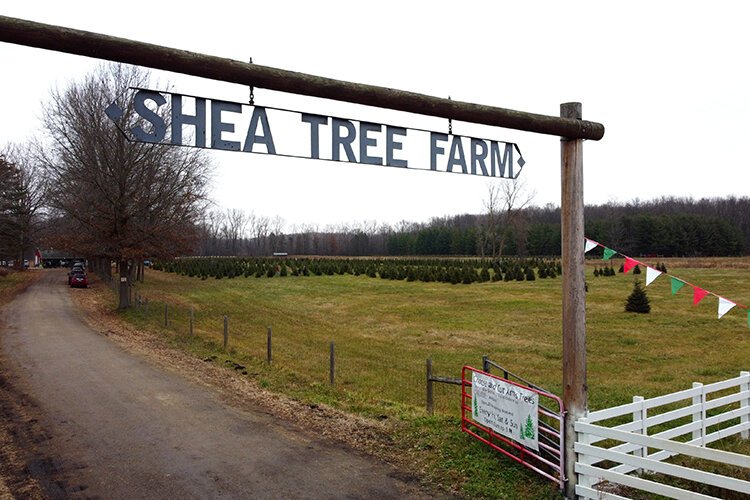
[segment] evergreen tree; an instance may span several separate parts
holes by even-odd
[[[535,273],[533,269],[534,268],[530,266],[526,268],[526,270],[525,277],[527,281],[534,281],[536,278]]]
[[[636,274],[641,274],[642,272],[639,266],[640,265],[636,265],[634,269],[633,268],[633,273]]]
[[[618,271],[619,273],[623,273],[624,271],[624,264],[621,264],[621,265]]]
[[[635,280],[633,290],[627,300],[625,307],[625,312],[648,313],[650,312],[650,303],[644,288],[639,280]]]
[[[411,266],[410,265],[406,274],[406,281],[411,282],[416,281],[416,275],[413,267]]]
[[[483,267],[480,272],[480,273],[479,277],[481,282],[485,282],[490,281],[490,276],[489,271],[487,267]]]

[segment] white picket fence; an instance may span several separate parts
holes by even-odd
[[[637,473],[646,471],[698,482],[750,495],[750,481],[663,462],[676,454],[748,468],[746,477],[750,477],[750,456],[707,448],[708,444],[739,433],[746,440],[750,429],[750,372],[741,372],[740,377],[705,385],[696,382],[690,389],[650,399],[635,396],[632,403],[590,413],[576,422],[576,471],[579,475],[576,490],[578,497],[594,499],[624,499],[617,484],[673,498],[716,498],[646,479]],[[603,422],[626,416],[631,421],[619,425],[607,426]],[[649,436],[649,428],[659,426],[658,432]]]

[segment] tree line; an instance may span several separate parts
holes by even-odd
[[[437,217],[425,223],[402,222],[396,226],[371,223],[343,225],[321,229],[314,226],[296,227],[285,233],[283,220],[253,215],[238,215],[241,211],[212,212],[199,228],[200,241],[196,255],[238,255],[261,256],[279,252],[298,255],[365,256],[472,256],[498,258],[505,256],[556,256],[560,254],[561,234],[559,207],[532,207],[521,209],[503,229],[503,241],[488,236],[491,232],[488,214],[467,214],[450,217]],[[746,254],[750,246],[750,198],[731,197],[694,200],[687,198],[667,198],[646,202],[612,203],[585,207],[585,232],[588,237],[628,255],[639,256],[733,256]],[[238,219],[244,220],[244,224],[235,224]]]

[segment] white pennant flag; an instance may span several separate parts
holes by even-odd
[[[736,305],[735,303],[726,299],[722,297],[719,297],[718,312],[718,319],[721,319],[723,315],[724,315]]]
[[[651,284],[656,278],[662,274],[662,272],[649,266],[647,266],[647,270],[646,283],[647,286]]]
[[[597,247],[598,245],[597,243],[587,238],[585,238],[585,253]]]

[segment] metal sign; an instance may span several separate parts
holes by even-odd
[[[539,451],[538,438],[538,394],[499,379],[476,372],[472,372],[472,418],[476,421],[491,428],[500,434],[534,450]]]
[[[463,136],[440,132],[309,113],[160,91],[132,88],[119,100],[112,104],[104,111],[130,141],[173,145],[293,157],[465,174],[501,178],[517,178],[526,162],[516,144],[496,140]]]

